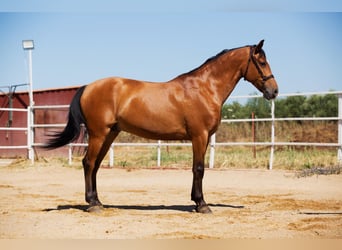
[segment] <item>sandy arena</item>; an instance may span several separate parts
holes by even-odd
[[[293,172],[274,170],[206,170],[204,181],[204,196],[214,213],[210,215],[197,214],[193,211],[194,205],[190,198],[192,175],[191,169],[182,170],[166,169],[159,170],[143,169],[123,169],[119,168],[109,169],[101,168],[98,174],[98,186],[99,198],[105,206],[104,212],[97,214],[91,214],[85,211],[83,169],[55,166],[45,167],[0,167],[0,238],[50,239],[91,238],[137,239],[174,238],[188,239],[209,238],[263,238],[312,238],[342,238],[342,175],[316,176],[297,178]]]

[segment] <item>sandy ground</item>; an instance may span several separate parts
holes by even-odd
[[[0,167],[0,238],[41,238],[45,239],[56,238],[60,239],[73,238],[128,238],[132,239],[143,238],[153,239],[158,238],[290,238],[342,238],[342,175],[316,176],[297,178],[294,173],[276,170],[206,170],[204,181],[204,195],[214,213],[210,215],[195,214],[193,204],[190,200],[190,193],[192,177],[191,170],[111,169],[101,168],[98,175],[98,188],[100,200],[106,206],[101,214],[91,214],[85,211],[87,207],[84,198],[83,169],[55,166],[45,167]]]

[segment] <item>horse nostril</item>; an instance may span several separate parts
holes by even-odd
[[[278,94],[278,88],[274,90],[274,95],[277,96]]]
[[[278,88],[274,89],[266,89],[264,93],[264,97],[269,100],[272,99],[276,98],[278,95]]]

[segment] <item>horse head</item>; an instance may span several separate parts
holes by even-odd
[[[264,51],[262,48],[265,40],[261,40],[258,45],[250,46],[249,56],[245,72],[243,76],[245,80],[251,82],[257,89],[263,93],[264,97],[268,100],[276,98],[278,94],[278,86],[276,81],[272,73]]]

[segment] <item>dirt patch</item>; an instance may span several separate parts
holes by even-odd
[[[86,212],[87,205],[84,201],[83,169],[52,166],[38,167],[0,168],[0,238],[149,238],[183,238],[187,239],[246,238],[342,238],[342,175],[316,176],[304,178],[296,178],[294,173],[282,171],[252,170],[207,170],[204,179],[204,192],[206,200],[213,211],[212,215],[195,214],[193,204],[190,200],[190,195],[192,176],[191,170],[177,170],[173,169],[163,170],[131,169],[127,171],[123,169],[100,169],[98,176],[98,186],[99,196],[105,207],[103,213],[93,214]]]
[[[330,222],[335,219],[333,218],[310,218],[306,219],[303,219],[294,223],[290,223],[289,226],[290,229],[294,230],[298,230],[302,231],[316,229],[325,229],[328,227],[324,224],[327,222]]]

